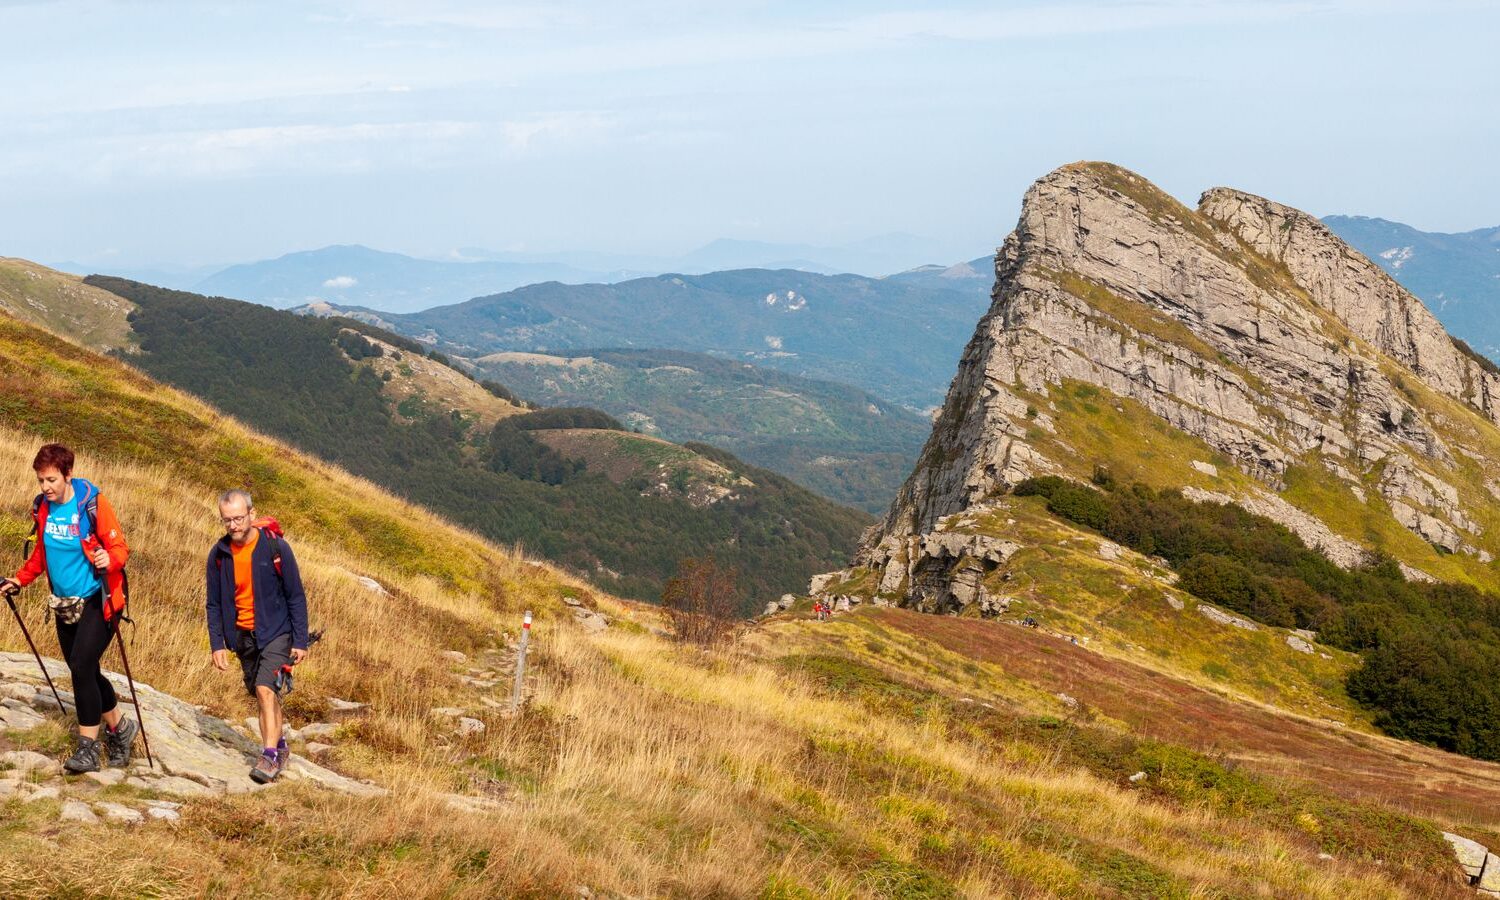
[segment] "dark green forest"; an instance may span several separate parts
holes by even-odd
[[[1341,569],[1280,524],[1235,506],[1192,502],[1174,490],[1156,491],[1142,484],[1116,485],[1103,471],[1094,478],[1100,489],[1052,476],[1030,479],[1015,488],[1016,495],[1043,497],[1050,512],[1145,554],[1162,557],[1182,576],[1178,586],[1197,597],[1269,625],[1313,629],[1324,644],[1361,654],[1362,664],[1347,677],[1349,695],[1376,713],[1375,724],[1387,733],[1478,758],[1500,761],[1500,597],[1465,584],[1408,582],[1395,561],[1384,557],[1352,570]]]
[[[373,370],[350,361],[380,352],[377,347],[344,332],[349,329],[402,346],[406,352],[427,353],[422,346],[352,320],[304,317],[244,302],[168,290],[113,277],[92,276],[86,281],[138,304],[130,319],[141,349],[128,360],[152,376],[193,393],[255,427],[295,444],[502,543],[520,542],[529,552],[566,565],[618,595],[656,601],[681,558],[713,556],[738,570],[747,610],[765,597],[804,588],[809,575],[841,566],[869,517],[821,498],[780,476],[746,465],[722,452],[698,448],[758,485],[740,498],[700,509],[674,499],[653,498],[589,472],[532,437],[533,430],[570,427],[619,428],[618,422],[595,410],[541,410],[504,420],[488,434],[472,434],[460,418],[447,414],[422,414],[412,424],[399,424]]]

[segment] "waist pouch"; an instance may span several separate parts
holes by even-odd
[[[86,605],[89,598],[81,597],[61,597],[54,595],[50,595],[48,601],[49,609],[61,624],[75,625],[82,617]]]

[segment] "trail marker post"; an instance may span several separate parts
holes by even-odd
[[[532,612],[528,609],[524,614],[516,662],[516,668],[513,692],[512,710],[516,712],[520,711],[523,695],[524,678],[529,638],[532,621]]]

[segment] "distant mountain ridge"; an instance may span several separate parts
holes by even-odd
[[[1379,218],[1335,215],[1322,220],[1335,234],[1377,264],[1425,303],[1450,332],[1454,333],[1491,358],[1500,361],[1500,226],[1453,234],[1422,231],[1407,225]]]
[[[542,281],[584,282],[609,280],[610,273],[580,270],[559,263],[527,263],[491,261],[449,262],[426,260],[356,245],[344,245],[288,254],[275,259],[231,266],[196,283],[192,291],[208,295],[232,297],[285,309],[320,299],[349,305],[370,306],[393,312],[411,312],[485,293]]]
[[[972,322],[989,304],[991,277],[988,259],[965,265],[957,278],[921,269],[880,279],[854,275],[822,275],[803,271],[751,269],[713,272],[705,275],[670,274],[609,284],[537,284],[417,313],[398,315],[334,306],[321,310],[353,315],[434,344],[444,352],[472,358],[505,351],[565,354],[601,347],[669,349],[721,355],[801,375],[853,385],[881,397],[920,410],[939,403]]]

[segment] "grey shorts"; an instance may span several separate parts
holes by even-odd
[[[292,637],[288,632],[272,639],[265,647],[258,647],[253,631],[240,630],[238,647],[235,652],[241,664],[246,690],[250,695],[255,696],[257,686],[263,685],[274,689],[274,682],[278,671],[282,666],[291,664]]]

